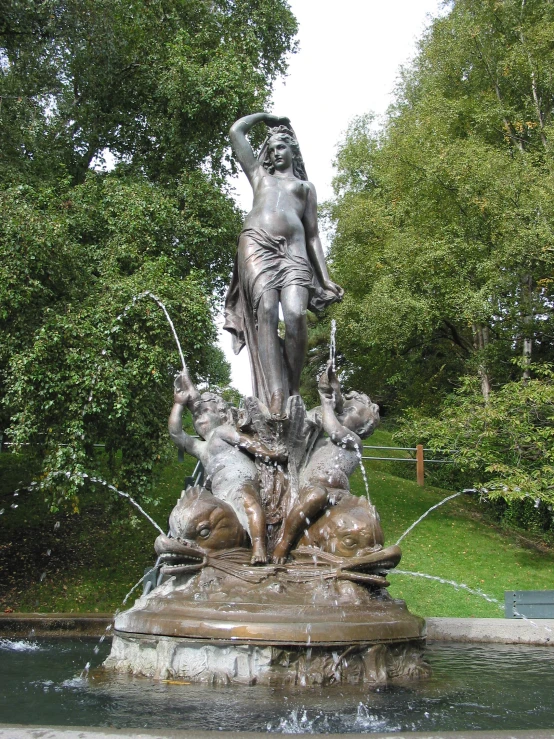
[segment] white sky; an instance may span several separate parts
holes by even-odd
[[[337,145],[343,137],[349,123],[355,116],[371,111],[382,116],[390,104],[399,68],[414,56],[417,42],[432,17],[441,13],[441,0],[339,0],[288,0],[299,24],[299,52],[291,57],[287,79],[276,84],[272,112],[290,118],[298,138],[309,179],[315,184],[320,202],[332,196],[333,161]],[[231,351],[231,334],[221,331],[220,343],[231,365],[232,383],[242,394],[251,395],[250,371],[246,348],[237,358]],[[250,186],[242,173],[236,183],[237,203],[246,211],[250,210],[252,199]]]

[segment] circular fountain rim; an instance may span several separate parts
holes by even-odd
[[[137,639],[145,641],[156,641],[163,638],[178,640],[184,644],[199,645],[235,646],[252,645],[259,647],[281,647],[285,646],[304,647],[344,647],[349,646],[368,647],[380,644],[398,644],[408,642],[417,642],[424,646],[427,637],[423,634],[411,636],[403,636],[387,638],[382,638],[336,641],[329,640],[321,641],[311,638],[308,642],[305,637],[300,641],[258,639],[250,637],[234,637],[222,638],[200,637],[154,633],[147,633],[124,631],[113,629],[113,635],[124,639]]]

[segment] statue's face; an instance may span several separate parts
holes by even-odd
[[[368,436],[379,422],[379,406],[370,402],[369,406],[357,399],[345,399],[344,406],[340,419],[343,425],[357,433],[360,434],[364,431],[363,436]]]
[[[195,429],[201,437],[206,438],[206,435],[215,428],[221,425],[223,421],[216,401],[208,400],[210,401],[202,401],[194,416],[193,421]]]
[[[276,171],[285,171],[291,167],[293,159],[293,153],[289,144],[280,138],[270,139],[268,146],[268,152],[269,158]]]

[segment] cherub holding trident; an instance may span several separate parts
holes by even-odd
[[[282,462],[286,460],[286,451],[282,449],[271,449],[251,436],[237,431],[230,415],[230,409],[221,397],[209,392],[200,394],[191,379],[185,367],[175,380],[174,404],[168,422],[170,436],[177,447],[193,455],[203,463],[205,474],[205,485],[214,495],[230,504],[244,528],[249,533],[253,547],[252,564],[264,564],[267,560],[266,535],[266,520],[259,498],[259,476],[253,457],[260,456],[269,461]],[[195,431],[203,438],[198,439],[186,434],[182,427],[182,418],[185,405],[191,410]]]

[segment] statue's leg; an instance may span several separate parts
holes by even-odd
[[[279,294],[277,290],[269,290],[262,294],[258,307],[257,315],[258,321],[258,343],[260,360],[267,385],[270,401],[270,413],[281,414],[284,397],[283,379],[281,369],[282,365],[281,352],[278,334],[279,308]]]
[[[308,289],[299,285],[292,285],[282,289],[281,294],[281,302],[285,326],[285,359],[289,373],[290,387],[290,395],[300,395],[300,378],[305,359],[307,347],[307,323],[306,314],[309,298]]]
[[[263,564],[267,562],[266,536],[266,524],[265,515],[262,508],[255,488],[253,484],[245,483],[241,489],[245,512],[248,520],[253,550],[251,561],[252,564]]]
[[[283,563],[302,532],[316,520],[328,501],[328,493],[324,486],[317,483],[306,487],[300,491],[300,502],[294,506],[286,518],[279,538],[273,553],[273,562],[278,563]]]

